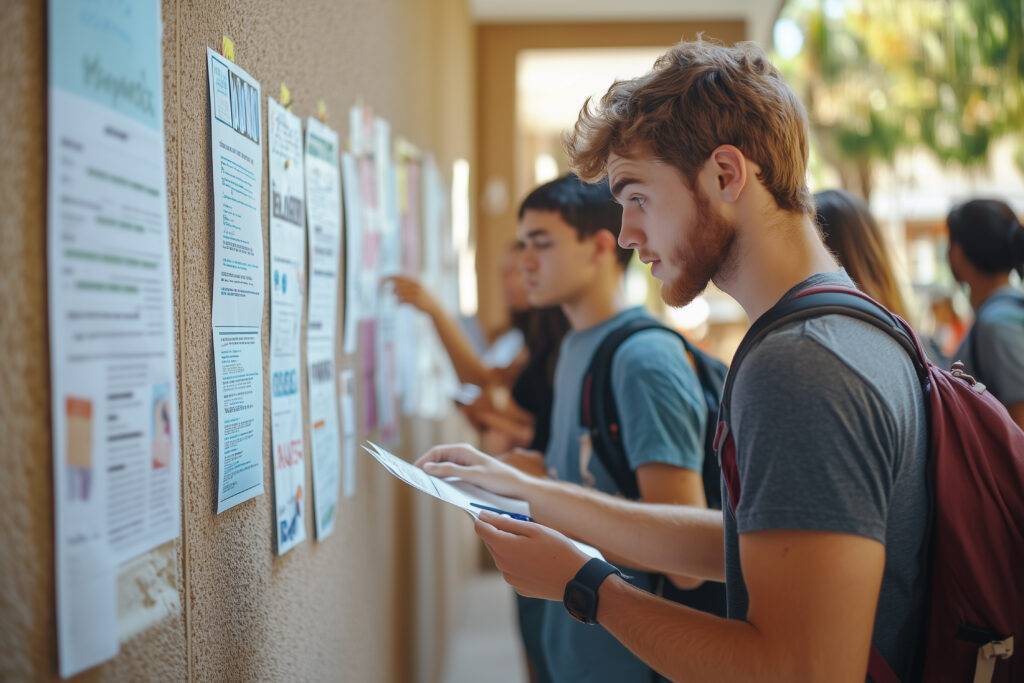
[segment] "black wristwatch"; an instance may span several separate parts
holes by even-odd
[[[591,625],[596,624],[598,601],[598,589],[602,582],[611,574],[624,575],[614,566],[602,559],[592,558],[582,567],[572,580],[568,582],[564,591],[563,604],[571,616],[583,623]]]

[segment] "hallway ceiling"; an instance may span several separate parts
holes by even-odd
[[[469,0],[473,18],[480,23],[506,23],[603,21],[601,22],[674,20],[679,21],[707,19],[745,19],[749,28],[749,37],[766,46],[771,35],[771,27],[782,5],[782,0],[632,0],[628,3],[621,0],[517,0],[513,3],[506,0]]]

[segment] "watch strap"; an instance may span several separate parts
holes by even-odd
[[[581,568],[575,576],[574,580],[588,587],[596,593],[601,583],[611,574],[622,574],[615,566],[600,558],[591,558]]]

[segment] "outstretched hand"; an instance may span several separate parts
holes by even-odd
[[[521,497],[527,485],[527,476],[515,468],[505,464],[467,444],[435,446],[418,459],[415,464],[429,474],[441,478],[456,477],[498,494],[513,497]]]
[[[389,283],[393,286],[394,292],[399,302],[411,305],[423,312],[430,314],[439,309],[439,303],[418,280],[406,276],[396,275],[385,278],[384,282]]]
[[[590,558],[584,554],[566,537],[558,532],[533,522],[518,521],[508,517],[484,512],[475,520],[475,530],[487,547],[506,581],[522,596],[561,601],[566,585]]]

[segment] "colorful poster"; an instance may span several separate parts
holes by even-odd
[[[339,162],[339,145],[337,133],[311,117],[307,122],[305,151],[306,201],[309,230],[309,309],[307,333],[307,355],[315,518],[318,541],[326,538],[333,531],[340,489],[339,435],[335,378],[335,348],[341,240],[341,196]]]
[[[214,286],[212,312],[218,422],[218,513],[263,493],[263,372],[261,331],[265,277],[262,229],[262,137],[260,107],[261,99],[260,84],[237,65],[208,48],[207,52],[211,125],[212,183],[214,202]]]
[[[273,99],[268,97],[268,160],[270,195],[270,259],[271,313],[270,348],[272,453],[274,480],[275,530],[277,554],[283,554],[306,539],[305,508],[305,447],[303,435],[304,420],[300,390],[301,332],[306,277],[305,268],[305,205],[302,121]]]
[[[158,2],[117,3],[83,3],[53,0],[49,4],[48,253],[54,491],[57,646],[60,675],[67,677],[115,655],[118,649],[116,580],[118,564],[179,536],[179,440],[163,121],[160,7]]]

